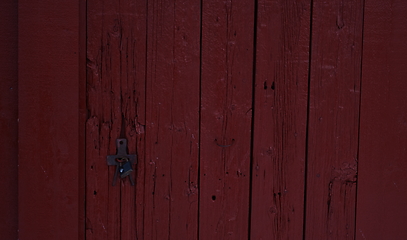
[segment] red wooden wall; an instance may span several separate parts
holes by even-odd
[[[407,120],[406,45],[407,37],[406,2],[395,0],[385,4],[378,0],[350,0],[346,1],[294,0],[221,1],[209,0],[99,1],[64,1],[3,1],[1,5],[3,41],[1,47],[1,151],[4,152],[1,191],[5,193],[0,202],[1,219],[0,236],[7,239],[176,239],[407,239],[405,224],[407,195]],[[116,152],[116,138],[128,138],[129,152],[138,154],[138,162],[132,175],[137,185],[131,186],[127,178],[111,186],[115,169],[106,165],[106,156]]]

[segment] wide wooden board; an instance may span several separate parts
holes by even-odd
[[[193,0],[159,0],[155,1],[148,1],[147,69],[146,92],[146,117],[145,188],[144,197],[145,201],[144,218],[144,239],[196,239],[198,228],[198,152],[199,130],[199,84],[200,62],[199,58],[200,28],[200,2]]]
[[[76,1],[29,1],[23,0],[18,2],[18,50],[18,75],[19,79],[18,90],[19,117],[18,186],[18,218],[18,225],[19,239],[25,240],[36,239],[83,239],[83,226],[81,222],[83,218],[83,183],[81,177],[84,160],[80,145],[83,145],[83,130],[79,108],[82,106],[80,94],[83,89],[84,78],[83,73],[84,63],[81,59],[80,51],[84,50],[81,42],[85,36],[81,35],[84,25],[80,23],[83,5]]]
[[[200,131],[200,182],[199,235],[200,239],[248,239],[249,227],[250,175],[252,112],[253,63],[254,1],[224,1],[210,0],[202,3],[202,12],[201,96]]]
[[[252,184],[251,189],[252,194],[251,213],[251,239],[301,239],[303,234],[304,195],[305,177],[304,171],[305,165],[307,110],[310,27],[310,1],[259,1],[257,10],[256,63],[253,134]]]
[[[86,126],[86,239],[131,239],[143,237],[143,219],[144,174],[143,170],[144,162],[145,90],[146,46],[146,1],[140,1],[136,3],[130,1],[88,1],[87,10],[87,99],[88,117]],[[106,160],[107,155],[116,155],[116,142],[117,138],[127,138],[128,154],[137,154],[138,162],[130,176],[135,181],[136,185],[132,187],[128,178],[118,178],[115,187],[112,184],[116,167],[107,165]]]
[[[373,239],[371,240],[388,239],[400,240],[407,239],[406,219],[407,215],[407,97],[407,44],[407,20],[406,16],[407,8],[407,2],[402,0],[387,2],[376,0],[368,0],[365,4],[362,87],[360,134],[360,140],[358,194],[357,198],[356,235],[356,240]]]
[[[340,0],[330,1],[314,0],[312,8],[311,65],[310,71],[307,155],[307,170],[305,228],[305,239],[309,240],[318,239],[354,239],[358,150],[359,128],[359,112],[362,38],[363,0],[344,1]]]

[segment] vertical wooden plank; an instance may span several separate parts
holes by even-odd
[[[157,0],[148,2],[148,49],[146,97],[146,165],[145,210],[144,220],[145,234],[144,239],[196,239],[198,226],[198,206],[197,189],[198,173],[199,107],[199,69],[200,13],[200,1],[180,0]]]
[[[78,56],[79,58],[78,62],[79,66],[79,79],[78,94],[79,102],[78,106],[79,110],[79,122],[78,149],[79,155],[78,180],[79,184],[78,189],[79,193],[79,197],[78,201],[79,205],[79,217],[78,221],[79,227],[79,232],[78,239],[80,240],[85,239],[86,235],[86,124],[88,111],[87,110],[87,95],[86,91],[87,87],[86,75],[87,67],[86,65],[87,61],[87,51],[86,53],[87,45],[87,12],[86,1],[79,1],[79,52]]]
[[[112,181],[115,168],[106,166],[106,155],[115,154],[115,139],[120,136],[122,125],[120,79],[119,67],[121,59],[117,52],[120,54],[120,40],[121,26],[118,19],[120,16],[115,5],[109,1],[88,1],[87,6],[87,107],[89,112],[86,127],[86,239],[109,239],[120,240],[120,180],[113,188]]]
[[[145,163],[145,106],[146,82],[147,22],[147,1],[128,1],[120,3],[119,12],[125,16],[121,17],[122,31],[122,38],[126,38],[126,42],[122,46],[121,62],[126,64],[121,65],[120,72],[122,81],[121,86],[127,100],[123,100],[122,111],[125,121],[124,125],[125,135],[129,143],[128,149],[130,153],[137,153],[138,161],[135,172],[132,176],[135,181],[136,185],[132,186],[127,182],[122,182],[121,195],[121,239],[144,239],[144,189],[145,185],[144,181]]]
[[[200,239],[247,239],[249,222],[249,203],[252,111],[253,47],[254,19],[254,1],[227,1],[205,0],[202,6],[202,10],[201,101],[201,109],[200,172]]]
[[[399,0],[386,2],[375,0],[367,0],[365,6],[362,87],[360,137],[359,170],[357,212],[356,239],[360,240],[367,239],[391,239],[398,240],[407,239],[406,219],[407,215],[407,147],[407,70],[406,65],[407,57],[407,20],[406,16],[407,8],[407,1]]]
[[[18,34],[18,8],[17,1],[9,0],[0,1],[0,30],[1,34],[0,55],[0,115],[0,152],[2,152],[0,174],[2,180],[0,184],[0,191],[3,195],[0,200],[0,236],[5,239],[18,239],[17,235],[18,223],[17,219],[18,215],[18,208],[17,204],[18,200],[18,183],[17,179],[18,149],[17,139],[18,133],[17,117],[18,113],[18,104],[17,91],[18,79],[17,60],[18,54],[17,50]]]
[[[86,239],[127,239],[142,238],[143,226],[137,219],[142,219],[143,213],[143,196],[144,177],[142,168],[143,164],[144,150],[142,142],[144,138],[145,98],[146,24],[146,2],[140,1],[136,3],[129,1],[88,1],[88,30],[87,53],[88,62],[87,87],[89,117],[87,121],[87,157],[86,162],[87,200]],[[127,138],[129,152],[138,155],[138,162],[137,169],[131,176],[136,179],[136,186],[131,186],[128,178],[117,179],[116,186],[112,186],[113,177],[116,170],[114,166],[108,167],[106,163],[106,156],[116,153],[116,138]]]
[[[310,84],[308,138],[308,162],[306,202],[306,220],[305,239],[354,239],[356,193],[359,110],[361,63],[362,18],[363,14],[363,0],[341,0],[331,1],[313,0]]]
[[[308,77],[309,45],[310,29],[310,1],[281,1],[263,0],[258,2],[257,17],[256,62],[253,149],[253,162],[251,220],[251,239],[301,239],[303,235],[304,179],[307,109]]]
[[[80,71],[79,61],[80,39],[80,6],[79,1],[34,1],[20,0],[19,5],[18,19],[19,27],[19,62],[18,66],[19,82],[19,179],[19,239],[77,239],[79,235],[78,222],[80,209],[78,199],[80,194],[78,188],[79,169],[83,160],[78,147],[80,139],[79,113],[78,108],[80,104],[79,99]]]

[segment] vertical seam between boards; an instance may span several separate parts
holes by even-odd
[[[148,32],[149,20],[149,15],[148,0],[145,1],[145,57],[144,55],[145,59],[144,84],[144,122],[145,126],[144,127],[144,144],[143,158],[144,162],[143,167],[144,165],[143,172],[143,184],[144,182],[143,191],[143,203],[145,206],[146,194],[146,168],[147,170],[146,166],[147,158],[146,160],[147,152],[147,136],[148,132],[147,119],[147,106],[148,108],[147,99],[148,92],[147,88],[148,64],[148,51],[149,49],[148,38],[149,30]],[[143,218],[142,223],[142,229],[143,238],[145,235],[145,223],[144,219],[146,218],[145,213],[145,207],[143,207],[142,210],[142,214]],[[137,239],[137,235],[136,233],[136,237]]]
[[[256,75],[257,43],[257,29],[258,7],[258,0],[255,0],[254,5],[254,12],[253,30],[254,28],[253,35],[253,50],[252,81],[252,109],[251,130],[250,153],[250,168],[249,191],[249,203],[248,226],[248,238],[246,239],[251,239],[252,211],[252,205],[253,183],[253,179],[254,147],[254,135],[255,105],[255,97]]]
[[[313,0],[311,0],[310,3],[310,18],[309,25],[310,23],[309,38],[309,49],[308,54],[309,52],[308,61],[308,83],[307,106],[307,110],[306,129],[305,152],[304,175],[304,198],[303,203],[304,201],[303,208],[303,234],[302,239],[305,240],[306,238],[306,223],[307,201],[307,194],[308,166],[308,159],[309,137],[309,130],[310,108],[310,101],[311,79],[311,66],[312,50],[313,16]]]
[[[198,157],[197,170],[198,170],[197,174],[198,196],[197,195],[198,200],[197,213],[197,239],[200,239],[200,218],[201,196],[201,135],[202,105],[202,34],[202,30],[203,8],[203,1],[201,0],[200,3],[200,30],[199,51],[199,104],[198,109],[199,114],[198,121]]]
[[[356,183],[355,200],[355,204],[354,209],[355,207],[354,220],[354,239],[356,239],[357,229],[356,230],[357,222],[357,214],[358,192],[359,173],[360,143],[360,139],[361,119],[362,97],[362,88],[363,66],[363,61],[364,37],[365,7],[365,0],[362,0],[362,24],[361,22],[362,27],[361,32],[362,30],[360,57],[360,68],[359,89],[359,93],[358,124],[358,138],[357,145],[356,166]]]
[[[86,109],[83,110],[87,112],[80,114],[81,121],[80,119],[80,124],[84,124],[82,129],[84,130],[82,139],[83,143],[83,156],[84,162],[83,164],[84,170],[82,174],[84,186],[83,191],[83,205],[82,204],[83,210],[83,214],[84,218],[83,225],[83,239],[86,240],[87,236],[86,231],[87,225],[86,221],[87,217],[87,183],[87,159],[86,155],[87,149],[86,150],[87,130],[87,125],[86,123],[89,118],[89,112],[87,104],[87,94],[88,90],[87,81],[88,70],[87,65],[87,51],[88,43],[87,45],[88,33],[88,1],[83,2],[83,6],[80,2],[79,11],[84,11],[83,15],[85,26],[83,31],[84,32],[80,31],[85,35],[79,38],[80,43],[78,44],[83,44],[84,49],[82,50],[85,52],[79,54],[81,58],[79,62],[83,61],[84,66],[84,73],[83,80],[84,82],[82,86],[84,89],[81,90],[80,93],[84,94],[82,101],[85,101],[79,104]],[[84,41],[84,43],[80,42]]]

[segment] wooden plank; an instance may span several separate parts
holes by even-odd
[[[136,183],[135,187],[122,182],[121,195],[121,237],[123,240],[128,239],[144,239],[144,189],[145,185],[144,181],[145,161],[145,108],[146,80],[147,24],[147,1],[128,1],[124,2],[120,2],[119,11],[125,16],[129,13],[131,17],[121,17],[122,33],[122,38],[126,36],[128,39],[126,44],[123,44],[121,58],[123,63],[121,67],[122,91],[126,93],[127,101],[123,102],[123,113],[126,119],[125,128],[125,135],[129,142],[134,144],[129,145],[129,153],[137,153],[138,157],[137,170],[132,176]],[[133,54],[132,58],[126,55]]]
[[[87,45],[87,12],[86,1],[80,1],[79,4],[79,47],[79,58],[78,62],[79,66],[79,82],[78,91],[79,105],[78,103],[79,111],[79,133],[78,135],[79,139],[78,143],[79,143],[78,149],[79,155],[78,180],[79,184],[78,189],[79,193],[79,197],[78,201],[79,205],[79,217],[78,221],[79,227],[79,231],[78,240],[84,240],[86,236],[86,166],[86,122],[88,113],[86,105],[87,105],[87,95],[86,91],[87,87],[86,74],[87,68],[86,64],[87,60],[87,51],[86,53]]]
[[[251,239],[302,239],[303,234],[304,180],[307,109],[309,49],[310,25],[310,1],[279,1],[265,0],[258,2],[257,15],[256,64],[253,147],[253,162],[251,220]]]
[[[79,1],[31,1],[23,0],[18,2],[19,46],[18,64],[19,86],[19,169],[18,177],[19,195],[19,239],[76,239],[80,236],[78,222],[80,209],[79,202],[79,169],[82,165],[83,159],[78,147],[80,143],[79,108],[80,70],[79,62],[80,39],[80,6]]]
[[[377,0],[370,0],[365,2],[362,86],[360,137],[359,170],[357,212],[356,239],[392,239],[396,240],[407,239],[407,229],[405,224],[407,216],[407,152],[406,148],[407,144],[407,70],[406,65],[407,57],[407,20],[406,16],[407,8],[407,1],[397,0],[385,3]]]
[[[112,187],[112,181],[115,168],[106,166],[106,156],[115,153],[115,139],[120,137],[122,124],[121,108],[120,75],[117,71],[121,63],[117,53],[120,49],[118,41],[120,27],[119,22],[115,22],[115,18],[119,18],[117,11],[108,1],[88,1],[87,9],[87,107],[89,112],[86,127],[86,239],[120,239],[120,186]],[[113,120],[115,124],[113,129]]]
[[[198,226],[198,192],[197,188],[198,180],[198,151],[199,129],[199,86],[200,58],[200,2],[187,0],[157,0],[148,2],[148,40],[146,100],[146,139],[145,192],[144,239],[196,239]]]
[[[88,1],[88,15],[87,19],[88,25],[87,57],[88,61],[87,87],[89,117],[87,121],[86,182],[87,188],[86,217],[86,239],[127,239],[142,238],[143,224],[135,219],[142,219],[144,175],[142,170],[144,153],[143,141],[144,137],[145,101],[146,21],[146,2],[118,1]],[[118,179],[115,187],[112,184],[115,168],[106,166],[106,156],[116,153],[116,138],[127,138],[129,154],[137,153],[139,158],[137,168],[131,176],[136,179],[136,186],[131,186],[128,178]]]
[[[2,178],[0,185],[0,191],[2,195],[0,202],[0,236],[5,239],[17,239],[18,219],[18,191],[17,171],[18,155],[18,146],[17,142],[18,130],[17,120],[18,116],[18,99],[17,95],[18,75],[18,61],[17,63],[18,51],[17,45],[18,39],[18,8],[17,1],[9,0],[0,1],[0,28],[1,36],[0,53],[0,75],[1,77],[0,84],[0,152],[2,153],[0,175]]]
[[[252,112],[253,46],[254,18],[254,1],[223,1],[210,0],[202,2],[202,10],[201,101],[200,176],[200,216],[199,239],[248,239],[249,218],[251,138]]]
[[[307,173],[305,239],[354,239],[355,215],[357,170],[358,136],[360,87],[363,1],[359,0],[342,1],[342,0],[331,1],[313,0],[311,59],[309,105]]]

